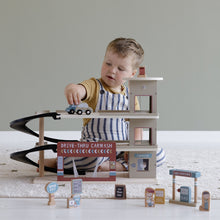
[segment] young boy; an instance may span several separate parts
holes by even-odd
[[[84,81],[79,84],[70,84],[65,87],[65,94],[69,104],[78,104],[82,101],[87,103],[94,111],[105,110],[128,110],[128,89],[124,86],[125,78],[132,78],[136,73],[138,68],[143,60],[144,55],[144,51],[140,44],[133,39],[127,38],[117,38],[108,44],[101,70],[101,78],[99,79],[92,78]],[[113,118],[111,119],[84,119],[81,137],[81,141],[92,141],[115,140],[128,140],[128,122],[123,119]],[[108,158],[92,158],[85,157],[81,158],[74,158],[77,169],[86,170],[93,170],[98,162],[99,167],[99,171],[106,171],[109,169]],[[127,170],[126,155],[120,154],[117,155],[116,170],[120,171]],[[72,169],[72,158],[64,158],[64,165],[65,169]],[[142,129],[136,131],[135,138],[140,141],[142,134]],[[136,109],[140,109],[137,101],[136,103]]]

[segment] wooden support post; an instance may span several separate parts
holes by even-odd
[[[197,203],[197,178],[194,178],[194,203]]]
[[[55,205],[56,203],[55,202],[55,198],[54,193],[49,193],[49,198],[48,205]]]
[[[45,145],[44,144],[44,118],[40,118],[39,121],[39,146]],[[39,176],[42,177],[44,176],[44,151],[39,151]]]
[[[172,184],[173,188],[172,189],[172,200],[175,200],[175,175],[173,175],[173,180]]]

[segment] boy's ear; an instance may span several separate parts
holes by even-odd
[[[132,76],[130,77],[134,77],[136,75],[137,71],[137,69],[136,69],[132,72]]]

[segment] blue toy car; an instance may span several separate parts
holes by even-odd
[[[65,111],[69,113],[69,114],[73,114],[77,113],[75,114],[82,115],[80,114],[85,113],[87,115],[91,114],[93,111],[91,107],[89,107],[87,103],[81,103],[78,105],[74,105],[76,104],[71,105],[68,107],[67,107]]]

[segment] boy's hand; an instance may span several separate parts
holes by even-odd
[[[86,96],[86,90],[84,86],[82,85],[74,84],[70,84],[66,86],[65,91],[65,95],[67,100],[70,105],[75,104],[77,105],[80,104],[81,100],[85,98]]]

